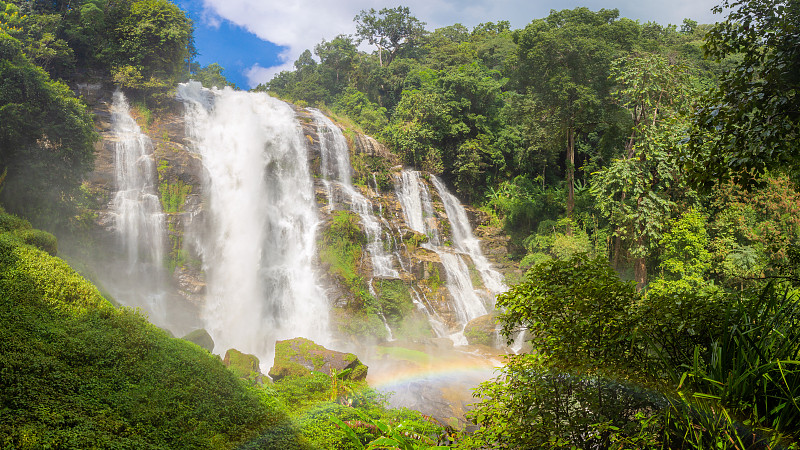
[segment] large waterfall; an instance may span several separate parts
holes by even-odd
[[[202,88],[198,82],[179,85],[178,94],[185,104],[187,133],[201,157],[206,174],[204,189],[207,197],[204,226],[197,239],[208,286],[203,314],[205,325],[219,349],[233,348],[257,355],[266,366],[270,364],[275,340],[302,336],[324,343],[328,340],[328,304],[324,291],[318,286],[313,267],[317,219],[312,180],[307,161],[307,152],[300,126],[291,107],[265,94]]]
[[[122,273],[116,275],[112,288],[114,296],[124,300],[127,305],[143,308],[154,322],[162,326],[165,321],[164,287],[163,252],[166,242],[164,217],[157,191],[157,176],[151,140],[142,132],[130,113],[129,104],[121,91],[113,93],[112,109],[112,131],[114,135],[114,160],[116,192],[112,202],[112,208],[115,228],[125,260],[121,269]]]

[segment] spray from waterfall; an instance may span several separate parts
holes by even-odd
[[[302,132],[293,110],[288,105],[265,94],[202,88],[201,83],[191,82],[178,86],[178,97],[185,103],[187,134],[193,142],[194,150],[201,155],[206,175],[204,187],[207,197],[204,225],[196,240],[207,281],[207,293],[202,317],[220,352],[233,348],[258,356],[264,364],[271,364],[275,340],[302,336],[324,344],[328,341],[328,308],[326,296],[318,284],[313,268],[316,229],[318,224],[313,189]]]

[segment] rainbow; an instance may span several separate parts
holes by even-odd
[[[466,358],[462,359],[447,359],[424,364],[408,364],[395,366],[391,364],[387,367],[378,366],[367,376],[367,382],[372,388],[383,391],[389,391],[393,388],[400,387],[412,382],[424,381],[435,383],[448,381],[469,380],[477,383],[494,377],[494,369],[503,365],[500,361],[492,359]]]

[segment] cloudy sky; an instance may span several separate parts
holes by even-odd
[[[701,23],[710,23],[720,20],[720,16],[711,13],[711,8],[718,4],[719,0],[449,0],[406,0],[401,2],[377,0],[177,0],[178,5],[186,10],[195,23],[198,60],[203,66],[216,61],[226,68],[225,76],[242,88],[252,87],[271,78],[276,72],[293,69],[292,62],[306,49],[311,49],[323,39],[330,40],[338,34],[355,34],[354,18],[362,9],[407,6],[415,17],[427,23],[427,30],[459,23],[470,28],[482,22],[508,20],[513,28],[522,28],[533,19],[545,17],[551,9],[563,9],[586,6],[593,10],[604,8],[619,8],[621,16],[645,22],[654,21],[663,24],[681,24],[684,18],[690,18]]]

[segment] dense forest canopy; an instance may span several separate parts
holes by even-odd
[[[302,53],[293,67],[256,88],[301,106],[314,105],[382,141],[407,165],[441,176],[467,201],[484,210],[511,238],[512,251],[527,276],[497,299],[503,336],[511,338],[524,330],[535,351],[510,358],[499,377],[477,389],[480,402],[470,416],[479,430],[458,440],[461,448],[797,448],[800,418],[800,305],[798,301],[800,250],[800,99],[800,2],[771,0],[722,1],[720,23],[699,24],[687,17],[680,26],[627,20],[616,10],[579,8],[557,11],[514,30],[506,20],[468,28],[458,23],[431,31],[405,7],[363,10],[354,17],[354,35],[337,35]],[[99,80],[123,88],[132,98],[157,112],[168,106],[176,83],[194,77],[208,86],[230,86],[218,64],[200,67],[194,61],[193,26],[182,10],[167,0],[0,1],[0,200],[8,210],[47,226],[74,225],[82,201],[81,178],[92,169],[95,135],[91,113],[69,87]],[[14,262],[31,259],[24,241],[30,227],[2,211],[6,235],[0,235],[1,256]],[[135,318],[109,313],[128,327],[147,328]],[[264,396],[235,391],[253,405],[266,403]],[[296,394],[308,385],[284,387],[283,395]],[[156,335],[152,345],[169,346],[165,336]],[[303,430],[326,427],[317,420]],[[358,50],[363,42],[375,51]]]

